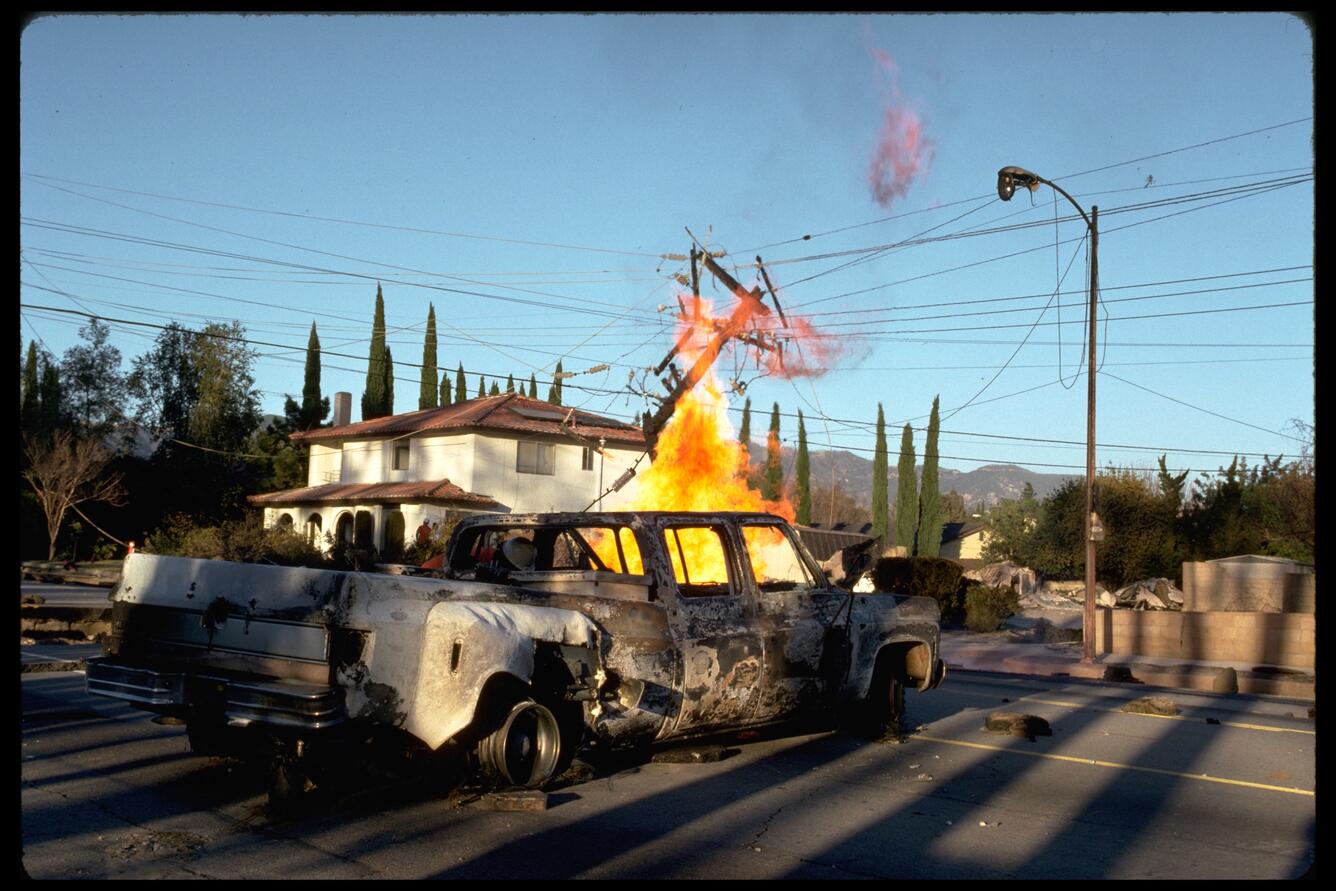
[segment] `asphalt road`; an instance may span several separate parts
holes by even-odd
[[[22,809],[24,864],[33,878],[576,878],[1289,878],[1308,871],[1315,849],[1315,734],[1307,703],[981,674],[954,673],[940,690],[908,697],[912,723],[923,725],[902,744],[866,744],[832,733],[740,743],[737,756],[707,764],[638,763],[554,791],[548,811],[499,813],[421,779],[366,781],[333,794],[306,816],[277,821],[266,812],[263,773],[235,762],[189,755],[182,727],[153,725],[144,712],[83,693],[82,673],[50,673],[23,675]],[[1047,718],[1053,733],[1031,741],[985,732],[984,719],[998,708]],[[1170,696],[1181,712],[1173,718],[1120,712],[1127,701],[1151,693]]]

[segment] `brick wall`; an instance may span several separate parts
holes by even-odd
[[[1272,564],[1185,562],[1182,566],[1183,576],[1184,610],[1198,612],[1221,610],[1232,611],[1256,611],[1272,613],[1313,613],[1315,608],[1315,572],[1296,572],[1288,566]]]
[[[1233,662],[1296,668],[1313,668],[1315,663],[1315,616],[1310,613],[1204,612],[1150,611],[1099,608],[1096,619],[1096,652],[1137,655],[1155,658]]]

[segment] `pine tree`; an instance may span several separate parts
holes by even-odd
[[[536,375],[531,374],[528,393],[529,398],[536,399],[538,398],[537,393]]]
[[[918,509],[917,486],[915,475],[916,456],[914,449],[911,426],[907,423],[903,429],[901,448],[898,466],[898,487],[896,507],[896,544],[905,547],[910,555],[914,554],[914,539],[918,524]]]
[[[485,387],[485,380],[484,376],[480,374],[479,377],[479,387],[477,395],[478,399],[486,398],[487,394]]]
[[[513,375],[508,374],[505,393],[512,394],[515,392],[515,384]]]
[[[876,439],[873,463],[872,517],[872,533],[884,546],[888,541],[889,523],[888,454],[883,407],[879,402],[876,429]]]
[[[394,379],[392,354],[390,348],[386,346],[383,359],[385,400],[384,405],[384,416],[394,415]]]
[[[452,405],[452,387],[449,373],[447,369],[443,369],[441,375],[439,395],[439,405],[443,407]]]
[[[304,431],[317,427],[330,412],[329,398],[321,396],[321,370],[320,345],[315,322],[313,322],[308,340],[304,374],[303,398],[297,418],[297,429]]]
[[[30,341],[23,370],[20,425],[23,432],[31,435],[39,423],[41,411],[40,400],[40,386],[38,369],[39,363],[36,342]]]
[[[795,519],[799,525],[811,525],[812,501],[810,487],[810,468],[807,439],[802,411],[798,410],[798,449],[795,464],[796,489],[795,498]]]
[[[468,397],[467,389],[464,371],[461,362],[458,366],[455,381],[455,403],[461,403],[467,401]]]
[[[433,304],[429,303],[420,380],[419,411],[438,407],[437,362],[437,344],[436,323]]]
[[[935,557],[939,555],[943,525],[942,508],[939,487],[939,472],[938,435],[940,426],[939,396],[934,398],[925,444],[924,461],[920,491],[921,506],[918,541],[918,551],[920,555]]]
[[[391,414],[386,407],[385,381],[386,377],[384,360],[386,351],[384,305],[381,287],[378,282],[375,304],[372,335],[369,351],[366,385],[361,404],[363,421]]]
[[[776,501],[781,498],[783,490],[783,476],[779,433],[780,429],[780,418],[778,404],[774,402],[767,439],[766,461],[763,473],[761,496],[768,501]]]
[[[498,383],[494,381],[491,386],[489,393],[490,396],[496,396],[500,395],[500,391]]]

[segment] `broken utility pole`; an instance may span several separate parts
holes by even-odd
[[[704,378],[729,340],[737,340],[752,346],[763,352],[782,350],[782,342],[772,334],[754,327],[754,319],[770,316],[771,312],[760,300],[764,292],[758,287],[748,291],[717,263],[709,251],[697,251],[694,245],[691,251],[693,291],[693,318],[689,318],[683,306],[682,322],[699,321],[700,301],[696,263],[698,259],[739,301],[727,320],[711,322],[715,332],[684,376],[672,361],[688,344],[695,333],[695,328],[684,331],[664,358],[653,371],[656,376],[668,369],[669,375],[660,380],[668,391],[657,410],[642,423],[650,451],[654,451],[659,433],[670,418],[678,401]],[[770,293],[778,310],[778,299],[772,289]]]

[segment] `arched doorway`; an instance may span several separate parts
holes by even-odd
[[[308,543],[318,546],[321,544],[322,520],[320,513],[312,513],[308,518],[306,524],[306,531]]]
[[[405,543],[405,519],[403,513],[396,509],[385,512],[384,545],[383,552],[387,560],[395,560],[402,556]]]
[[[374,518],[370,511],[357,511],[354,524],[353,544],[357,549],[369,550],[374,547]]]
[[[335,539],[337,543],[350,546],[354,543],[354,521],[351,513],[345,512],[340,514],[336,522]]]
[[[294,520],[290,513],[284,512],[277,517],[276,528],[281,531],[290,532],[293,530]]]

